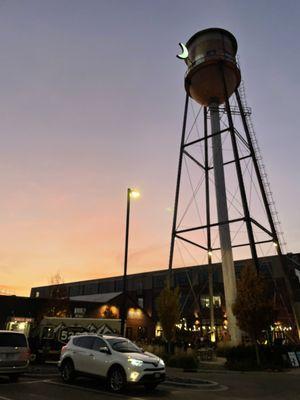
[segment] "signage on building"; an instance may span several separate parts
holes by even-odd
[[[299,362],[298,360],[295,352],[288,352],[288,355],[290,363],[292,367],[299,367]]]
[[[86,312],[86,308],[82,307],[75,307],[74,310],[74,314],[75,318],[81,318],[85,316]]]
[[[100,319],[78,318],[67,318],[45,317],[42,321],[40,327],[40,331],[41,339],[49,341],[57,341],[63,344],[67,343],[71,336],[82,333],[87,332],[95,333],[100,334],[105,334],[116,333],[120,332],[120,319]]]

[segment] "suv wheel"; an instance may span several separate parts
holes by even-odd
[[[68,360],[63,363],[61,370],[61,376],[63,381],[67,383],[69,383],[73,381],[75,377],[75,372],[73,362]]]
[[[117,393],[121,392],[125,389],[126,385],[126,377],[125,373],[121,367],[113,367],[109,372],[107,380],[108,388],[111,391]]]

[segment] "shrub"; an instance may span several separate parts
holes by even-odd
[[[224,357],[226,358],[232,347],[227,344],[226,345],[219,343],[217,348],[216,351],[216,355],[219,357]]]
[[[182,368],[185,370],[197,370],[198,364],[197,358],[193,355],[181,354],[173,356],[171,356],[167,361],[167,365],[170,367]]]
[[[279,370],[285,368],[289,366],[285,359],[283,355],[290,351],[294,351],[298,348],[291,346],[260,346],[261,365],[257,367],[255,350],[254,346],[236,346],[229,349],[226,355],[227,360],[225,365],[228,369],[239,370],[246,370],[269,369],[274,369]]]
[[[225,365],[228,369],[237,370],[248,370],[257,369],[255,350],[252,346],[237,346],[233,347],[227,351],[226,358],[227,360]]]

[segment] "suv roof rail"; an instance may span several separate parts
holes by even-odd
[[[71,336],[100,336],[101,338],[102,334],[95,332],[78,332],[73,335]]]
[[[102,335],[105,336],[109,336],[118,337],[126,339],[128,339],[124,336],[123,336],[120,334],[112,332],[113,333],[106,333]]]

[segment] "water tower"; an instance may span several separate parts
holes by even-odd
[[[268,193],[260,166],[259,159],[249,124],[249,112],[239,91],[241,80],[241,73],[236,59],[237,41],[231,33],[223,29],[212,28],[203,30],[192,36],[182,48],[184,52],[178,57],[184,59],[187,67],[184,83],[186,94],[174,210],[169,263],[169,271],[172,271],[174,259],[174,247],[177,240],[193,245],[205,252],[207,265],[211,266],[214,252],[220,251],[222,267],[228,328],[232,344],[238,344],[241,339],[241,333],[231,310],[236,297],[236,281],[234,265],[233,248],[247,246],[251,258],[257,269],[260,269],[257,246],[270,243],[281,258],[282,254]],[[186,157],[199,168],[204,177],[204,200],[200,206],[205,212],[205,223],[190,225],[181,230],[178,226],[178,210],[181,193],[183,161]],[[245,161],[253,163],[253,175],[257,182],[257,188],[266,218],[264,223],[256,217],[255,212],[251,210],[249,196],[245,185]],[[229,165],[234,168],[234,175],[237,183],[241,212],[239,218],[230,216],[228,210],[228,181],[226,169]],[[187,134],[187,123],[191,99],[199,105],[203,120],[199,136],[192,141]],[[244,224],[245,241],[237,244],[232,243],[231,225],[239,222]],[[209,274],[210,314],[211,326],[214,330],[213,285],[212,274]],[[230,147],[231,159],[224,160],[223,140],[226,133]],[[192,232],[198,233],[205,230],[205,243],[186,236]],[[214,247],[211,231],[217,227],[219,238],[219,245]],[[215,221],[212,221],[212,185],[214,190]],[[191,150],[201,144],[203,152],[202,160],[199,160],[200,152]],[[255,233],[258,229],[266,236],[262,239]],[[241,142],[247,151],[242,154],[240,148]],[[238,117],[240,125],[235,121]]]

